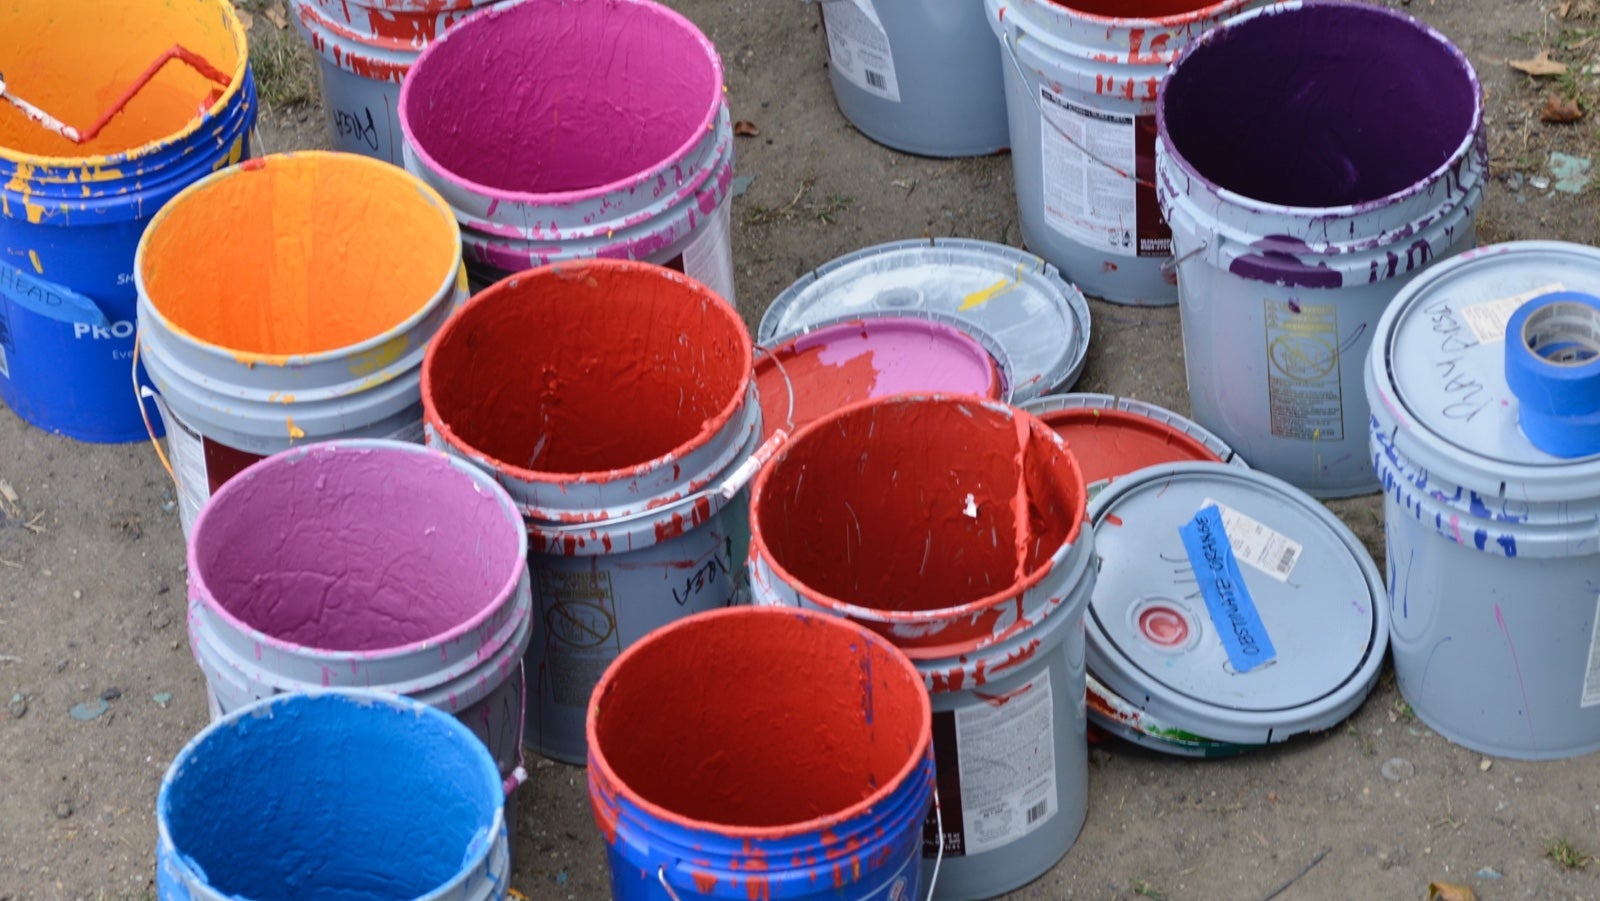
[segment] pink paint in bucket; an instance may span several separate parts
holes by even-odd
[[[733,171],[733,140],[720,58],[707,38],[683,16],[649,0],[577,3],[560,0],[525,0],[485,12],[453,28],[421,54],[401,90],[400,109],[406,167],[443,194],[460,221],[469,268],[479,283],[556,261],[588,257],[643,260],[675,268],[703,282],[731,304],[734,298],[728,202]]]

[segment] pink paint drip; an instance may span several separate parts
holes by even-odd
[[[1524,717],[1527,723],[1531,748],[1537,752],[1538,746],[1526,687],[1520,668],[1519,658],[1500,605],[1495,602],[1494,609],[1496,622],[1503,634],[1513,663],[1514,671],[1521,696],[1523,705]]]

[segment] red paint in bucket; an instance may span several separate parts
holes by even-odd
[[[1069,444],[1088,484],[1092,485],[1124,475],[1145,467],[1162,463],[1188,461],[1221,462],[1221,458],[1199,441],[1173,427],[1140,414],[1122,410],[1085,407],[1059,410],[1036,414]]]
[[[1233,0],[1138,0],[1049,0],[1052,4],[1061,6],[1083,15],[1128,21],[1159,20],[1175,17],[1208,17],[1212,14],[1234,4]],[[1151,56],[1161,52],[1166,48],[1152,45],[1147,51]],[[1131,56],[1139,56],[1139,49],[1135,46],[1131,51]]]

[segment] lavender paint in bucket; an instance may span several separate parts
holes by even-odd
[[[468,270],[480,287],[520,271],[563,260],[592,257],[642,260],[674,268],[702,282],[731,304],[734,300],[729,208],[733,170],[733,138],[720,58],[707,38],[682,15],[649,0],[574,3],[563,0],[523,0],[489,10],[455,26],[424,51],[406,78],[399,101],[406,167],[444,195],[461,225]]]
[[[1236,18],[1201,38],[1178,58],[1158,97],[1157,191],[1174,238],[1188,382],[1194,418],[1257,467],[1319,497],[1351,496],[1378,490],[1365,448],[1369,409],[1362,386],[1363,366],[1378,319],[1399,290],[1431,263],[1471,248],[1488,166],[1479,85],[1470,63],[1445,37],[1407,16],[1365,4],[1306,1],[1275,6]]]

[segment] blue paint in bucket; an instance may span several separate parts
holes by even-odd
[[[284,694],[247,706],[206,728],[179,753],[165,776],[158,798],[157,891],[163,901],[246,899],[261,901],[318,898],[369,901],[424,897],[432,901],[473,901],[506,897],[509,863],[500,778],[492,758],[468,728],[446,714],[407,699],[362,691]]]

